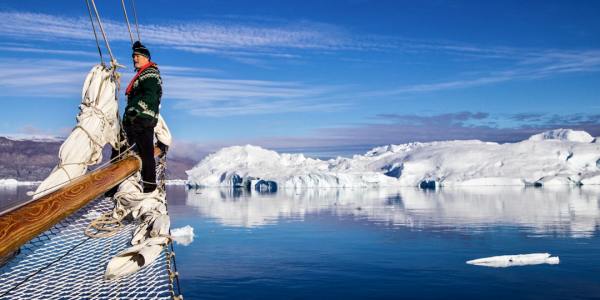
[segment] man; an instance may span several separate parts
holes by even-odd
[[[127,104],[123,119],[123,127],[126,134],[129,145],[136,145],[135,151],[141,156],[142,164],[142,169],[141,173],[143,182],[143,189],[144,193],[150,193],[156,189],[156,167],[154,157],[154,128],[157,124],[160,104],[162,93],[162,82],[157,65],[150,60],[151,58],[149,50],[137,40],[133,45],[132,59],[137,72],[129,84],[126,91],[127,99]]]

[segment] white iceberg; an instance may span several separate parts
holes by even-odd
[[[252,145],[228,147],[206,157],[192,169],[187,171],[189,185],[201,187],[243,187],[257,191],[272,191],[278,188],[329,188],[418,186],[425,188],[460,186],[529,186],[600,184],[600,145],[586,132],[567,129],[558,129],[535,135],[521,142],[503,144],[473,140],[465,140],[402,144],[377,147],[362,155],[355,155],[351,158],[340,157],[326,161],[306,157],[302,154],[282,154]]]
[[[553,257],[548,253],[531,253],[533,254],[528,254],[506,255],[489,257],[466,261],[468,262],[465,263],[469,264],[481,266],[501,268],[515,266],[535,265],[542,264],[559,264],[560,261],[558,256]]]
[[[195,236],[194,233],[193,227],[186,225],[186,226],[179,228],[171,229],[171,234],[170,234],[173,240],[178,244],[183,245],[181,246],[186,246],[190,245],[193,241]]]

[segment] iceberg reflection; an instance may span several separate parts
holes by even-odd
[[[587,237],[593,235],[599,223],[600,215],[600,187],[583,187],[579,188],[561,187],[543,189],[515,187],[474,187],[426,191],[410,188],[388,189],[327,189],[281,190],[274,194],[247,193],[240,190],[209,188],[188,191],[186,204],[196,208],[201,214],[214,219],[226,226],[254,227],[277,223],[281,219],[293,218],[302,219],[308,214],[327,213],[339,216],[351,216],[358,220],[365,220],[395,226],[402,226],[414,228],[442,228],[474,230],[491,226],[514,226],[525,227],[530,232],[537,234],[558,234],[576,237]]]

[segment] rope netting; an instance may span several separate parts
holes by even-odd
[[[176,272],[171,268],[174,258],[173,250],[166,245],[155,262],[131,275],[107,281],[104,276],[107,262],[119,252],[130,246],[132,233],[136,226],[135,222],[126,223],[114,236],[107,238],[89,238],[84,232],[90,222],[104,212],[111,211],[114,204],[108,197],[94,201],[21,247],[20,253],[0,269],[0,299],[30,299],[34,297],[40,299],[169,299],[174,298],[174,280]]]

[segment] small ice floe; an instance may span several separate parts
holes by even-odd
[[[177,185],[175,186],[185,185],[187,184],[187,180],[179,179],[174,179],[170,180],[166,180],[165,183],[167,185]]]
[[[8,179],[0,179],[0,186],[15,186],[19,185],[19,182],[15,179],[10,178]]]
[[[533,254],[528,254],[506,255],[489,257],[466,261],[468,262],[465,263],[474,265],[490,267],[502,267],[500,268],[515,266],[535,265],[540,264],[559,264],[560,261],[558,256],[553,257],[548,253],[531,253]]]
[[[171,236],[174,241],[181,245],[186,246],[187,246],[193,242],[194,238],[194,232],[192,227],[188,225],[185,226],[180,228],[176,228],[171,230]]]

